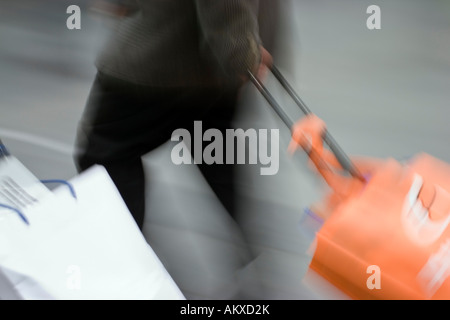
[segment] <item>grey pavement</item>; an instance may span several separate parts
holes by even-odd
[[[345,0],[327,0],[307,1],[291,0],[291,7],[286,13],[285,27],[276,63],[310,108],[326,122],[332,135],[349,155],[403,159],[424,151],[449,163],[450,111],[450,1],[440,0],[357,1]],[[166,144],[143,158],[148,175],[147,213],[144,230],[145,237],[188,299],[228,299],[241,296],[259,299],[343,299],[347,297],[315,275],[307,272],[311,255],[309,248],[313,239],[300,225],[305,209],[324,194],[327,186],[309,169],[306,157],[301,152],[292,158],[286,151],[289,140],[289,132],[254,88],[250,85],[243,91],[242,110],[238,120],[243,128],[280,128],[280,167],[277,175],[261,176],[256,165],[242,165],[239,183],[241,212],[240,219],[241,229],[232,221],[204,182],[195,166],[175,166],[170,160],[171,143]],[[89,1],[21,1],[4,0],[0,5],[0,136],[12,153],[40,178],[72,178],[76,173],[72,159],[72,149],[76,128],[95,73],[93,62],[96,54],[110,31],[112,21],[88,11]],[[293,119],[300,118],[301,113],[270,76],[266,84]],[[79,4],[83,11],[81,30],[67,30],[65,10],[69,4]],[[374,3],[381,7],[381,30],[367,30],[366,25],[366,7]],[[248,262],[244,239],[250,243],[256,259]]]

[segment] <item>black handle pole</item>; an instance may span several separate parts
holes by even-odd
[[[363,176],[361,174],[353,164],[350,159],[337,143],[331,135],[328,130],[326,130],[323,137],[324,141],[329,147],[342,167],[346,170],[353,176],[359,179],[364,180]],[[293,122],[279,105],[264,85],[249,71],[249,75],[251,80],[257,88],[262,94],[284,123],[291,129],[294,123]],[[275,77],[299,107],[305,115],[312,113],[281,73],[275,66],[271,66],[271,71]]]
[[[256,87],[278,115],[280,118],[290,130],[291,130],[294,123],[284,111],[264,85],[249,71],[249,76],[251,80]]]

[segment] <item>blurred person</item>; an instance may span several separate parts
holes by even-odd
[[[214,128],[223,131],[233,127],[233,120],[237,110],[240,89],[246,83],[248,69],[262,78],[273,60],[270,54],[264,47],[259,32],[259,0],[222,0],[218,1],[202,0],[156,0],[154,1],[118,2],[109,7],[123,16],[114,35],[96,60],[97,73],[78,129],[76,145],[75,162],[79,173],[95,164],[102,164],[110,175],[138,225],[142,230],[145,213],[145,177],[141,157],[170,139],[173,131],[179,128],[185,128],[193,135],[194,120],[202,120],[203,130]],[[236,212],[234,177],[236,173],[233,164],[200,164],[199,169],[228,212],[234,217]],[[191,148],[195,148],[196,141],[192,141]]]
[[[121,15],[114,33],[96,59],[97,73],[78,127],[74,159],[79,173],[95,164],[103,165],[111,177],[140,229],[144,227],[146,194],[145,185],[146,177],[141,157],[170,140],[175,129],[185,128],[194,138],[194,121],[202,121],[202,133],[211,128],[220,130],[224,137],[226,129],[233,129],[235,118],[238,112],[241,91],[248,82],[248,69],[263,80],[272,62],[272,56],[263,41],[271,45],[276,42],[275,17],[277,0],[197,0],[108,1],[101,0],[99,7],[110,15]],[[237,221],[236,184],[236,168],[234,164],[203,164],[197,165],[205,179],[229,214]],[[255,258],[247,242],[245,264]],[[195,150],[196,143],[201,142],[192,140],[191,150]],[[264,36],[260,30],[268,31]],[[151,183],[151,173],[148,178]]]

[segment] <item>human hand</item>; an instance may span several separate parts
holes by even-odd
[[[260,59],[258,63],[254,66],[252,70],[248,70],[250,73],[260,81],[264,81],[265,80],[270,69],[273,63],[273,59],[270,53],[262,46],[260,46]],[[240,76],[242,83],[246,83],[249,79],[249,74]]]
[[[263,81],[266,78],[269,71],[272,66],[273,62],[273,58],[271,54],[262,46],[260,46],[260,51],[261,59],[259,65],[255,68],[254,73],[258,79]]]

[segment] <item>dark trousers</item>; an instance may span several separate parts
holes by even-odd
[[[221,130],[225,138],[225,129],[231,129],[236,109],[238,89],[234,87],[220,88],[152,88],[136,85],[98,73],[92,87],[83,116],[79,124],[76,143],[75,162],[79,173],[95,164],[103,165],[113,180],[139,227],[143,227],[145,211],[145,177],[141,157],[169,140],[174,130],[181,128],[187,129],[191,133],[192,149],[195,145],[194,136],[194,120],[202,121],[203,131],[212,128]],[[200,164],[199,168],[206,180],[230,214],[235,216],[235,169],[233,164]]]

